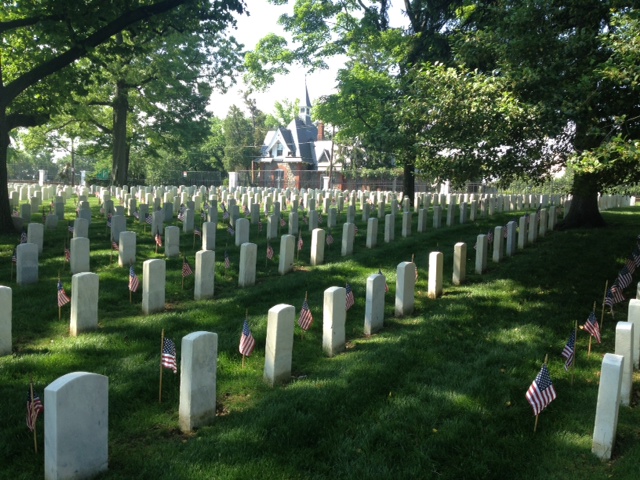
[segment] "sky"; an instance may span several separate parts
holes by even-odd
[[[258,108],[266,113],[273,113],[273,102],[278,101],[289,100],[294,101],[298,98],[303,98],[304,93],[305,79],[312,106],[317,98],[335,92],[336,75],[345,59],[327,59],[330,69],[315,72],[306,76],[303,69],[294,67],[289,75],[276,77],[276,81],[273,86],[264,92],[255,92],[252,96],[256,101]],[[267,0],[247,0],[250,15],[237,16],[237,29],[231,32],[237,40],[245,45],[245,49],[252,50],[260,39],[269,33],[275,33],[286,37],[285,33],[277,22],[279,16],[292,11],[292,5],[277,6],[267,3]],[[237,84],[223,94],[216,92],[212,95],[208,109],[216,116],[220,118],[226,118],[229,108],[233,105],[245,110],[241,92],[246,89],[240,74],[236,80]],[[399,6],[394,8],[390,16],[392,25],[400,21],[401,14]],[[401,0],[395,0],[394,4],[402,4]]]

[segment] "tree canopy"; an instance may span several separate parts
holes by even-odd
[[[9,132],[18,127],[29,127],[45,123],[52,115],[63,110],[71,94],[86,95],[93,64],[87,64],[78,60],[88,58],[98,47],[125,30],[132,34],[157,33],[167,30],[188,31],[197,27],[203,36],[219,30],[233,23],[233,12],[243,13],[244,3],[240,0],[141,0],[133,3],[123,0],[116,0],[106,4],[99,0],[80,0],[73,2],[58,0],[44,0],[40,2],[22,2],[4,1],[0,10],[0,34],[3,45],[0,61],[0,228],[5,232],[13,230],[8,199],[7,182],[7,153],[10,140]]]
[[[320,118],[339,127],[338,140],[365,149],[364,162],[379,163],[386,156],[405,167],[405,194],[412,195],[413,168],[435,180],[447,180],[459,185],[469,181],[509,182],[521,177],[535,184],[567,165],[573,172],[573,204],[563,226],[603,225],[597,204],[597,195],[609,187],[640,180],[638,145],[640,130],[638,11],[636,3],[626,0],[536,0],[524,2],[404,0],[405,27],[391,27],[388,18],[389,2],[382,0],[296,0],[292,15],[284,15],[280,21],[293,38],[292,44],[272,35],[264,39],[246,61],[256,85],[268,84],[274,73],[281,73],[294,61],[311,69],[322,68],[327,55],[344,54],[348,59],[338,76],[339,92],[324,99],[316,111]]]

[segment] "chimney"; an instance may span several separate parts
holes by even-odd
[[[324,123],[321,121],[319,121],[317,125],[318,131],[317,140],[324,140]]]

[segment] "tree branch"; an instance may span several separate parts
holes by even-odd
[[[49,115],[23,114],[17,113],[13,113],[6,116],[6,122],[8,127],[8,131],[12,130],[19,127],[33,127],[45,124],[49,119]]]
[[[146,20],[156,15],[167,12],[188,2],[190,0],[164,0],[155,4],[141,7],[125,12],[97,31],[85,38],[83,42],[72,47],[65,52],[37,66],[6,85],[3,97],[0,101],[0,106],[7,105],[21,93],[29,87],[85,56],[89,51],[136,22]]]

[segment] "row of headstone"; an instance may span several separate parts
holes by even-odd
[[[615,443],[618,420],[619,406],[631,406],[633,387],[633,370],[640,368],[640,297],[629,301],[627,321],[621,321],[616,324],[615,349],[614,353],[606,353],[602,362],[592,443],[592,452],[599,458],[603,460],[610,460]],[[640,291],[640,282],[638,287]]]

